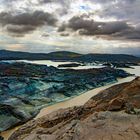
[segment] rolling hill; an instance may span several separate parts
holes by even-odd
[[[73,52],[63,51],[54,52],[48,53],[34,53],[24,52],[14,51],[4,50],[0,50],[0,60],[32,60],[59,60],[63,61],[67,60],[72,61],[81,61],[85,62],[102,61],[108,61],[115,62],[113,61],[122,62],[140,62],[140,58],[132,55],[122,54],[81,54]]]

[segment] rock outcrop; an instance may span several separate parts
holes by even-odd
[[[24,125],[15,132],[13,134],[8,140],[89,140],[93,139],[98,140],[140,140],[140,79],[139,77],[132,81],[117,85],[116,85],[101,92],[95,96],[90,99],[86,104],[82,106],[69,108],[65,109],[61,109],[57,111],[47,115],[39,119],[30,121]]]
[[[57,66],[60,68],[64,68],[67,67],[65,68],[70,67],[74,67],[83,66],[83,64],[77,63],[71,63],[67,64],[61,64]]]
[[[130,75],[122,70],[115,69],[109,68],[96,69],[84,70],[66,70],[58,69],[54,67],[48,67],[44,65],[39,65],[24,63],[18,63],[0,62],[0,131],[3,131],[18,124],[23,123],[33,118],[38,113],[40,109],[47,105],[58,102],[65,99],[81,94],[86,91],[95,88],[112,82],[116,82],[118,77],[126,77]]]

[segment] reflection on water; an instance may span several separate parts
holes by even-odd
[[[70,99],[59,103],[57,103],[53,105],[47,107],[41,110],[39,114],[37,115],[35,119],[39,118],[43,116],[59,109],[75,106],[83,105],[85,103],[92,97],[99,93],[101,91],[114,85],[126,82],[128,82],[134,79],[136,77],[132,76],[131,77],[123,78],[122,79],[118,79],[118,81],[119,82],[108,85],[97,88],[89,91],[76,97]],[[134,66],[133,68],[135,69],[126,68],[122,68],[126,71],[132,74],[135,74],[136,76],[140,76],[140,66]],[[18,127],[15,128],[4,132],[3,131],[2,136],[6,139],[4,140],[8,140],[8,138]],[[58,65],[58,62],[57,63]]]
[[[38,60],[34,61],[24,60],[20,60],[17,62],[23,62],[35,64],[43,65],[52,66],[56,67],[61,64],[69,64],[73,62],[70,62],[60,62],[48,60]],[[74,62],[74,63],[78,63],[76,62]]]
[[[17,62],[23,62],[35,64],[44,65],[58,67],[60,65],[65,64],[69,64],[74,63],[81,64],[77,62],[69,62],[61,61],[63,62],[58,61],[57,63],[57,61],[45,60],[32,61],[26,60],[20,60]],[[92,65],[84,66],[72,67],[70,68],[75,69],[84,69],[97,68],[101,68],[106,67],[101,65],[101,64],[98,65]],[[66,68],[58,68],[61,69],[66,69],[71,67],[65,67]]]

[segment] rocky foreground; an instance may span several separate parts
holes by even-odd
[[[24,63],[18,63],[0,62],[0,131],[3,131],[22,123],[24,123],[36,116],[39,113],[40,109],[47,105],[61,101],[78,95],[91,89],[108,84],[109,83],[116,82],[118,77],[126,77],[130,75],[122,70],[110,68],[108,67],[99,69],[79,70],[66,70],[58,69],[54,67],[48,67],[44,65],[39,65]]]
[[[59,110],[36,120],[33,120],[25,124],[10,137],[9,140],[94,140],[92,139],[99,140],[140,140],[140,76],[133,81],[117,85],[116,85],[101,92],[95,96],[90,99],[86,104],[82,106],[64,109]]]

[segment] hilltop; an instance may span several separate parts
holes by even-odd
[[[140,58],[132,55],[122,54],[81,54],[73,52],[63,51],[54,52],[48,53],[34,53],[24,52],[14,51],[4,50],[0,50],[0,60],[32,60],[51,60],[68,61],[74,61],[91,62],[95,61],[112,62],[116,61],[119,62],[140,62]]]

